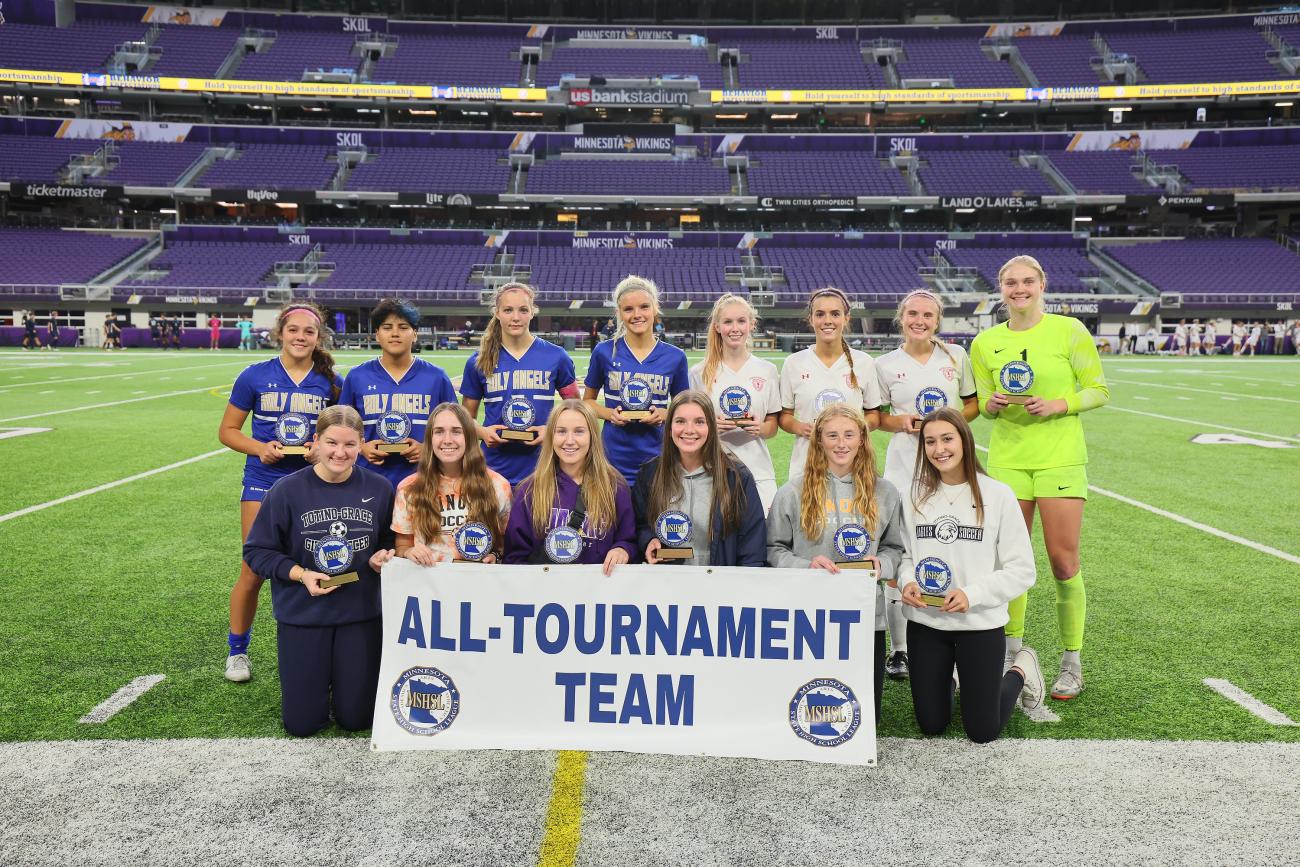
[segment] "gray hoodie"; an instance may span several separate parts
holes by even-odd
[[[851,477],[841,478],[827,472],[834,514],[829,516],[820,539],[812,540],[805,537],[800,527],[800,502],[803,485],[803,476],[795,477],[779,489],[768,516],[768,564],[780,568],[808,568],[813,558],[823,554],[833,560],[841,559],[834,547],[834,533],[840,526],[856,523],[866,526],[863,516],[839,509],[842,502],[852,502],[855,486]],[[899,564],[906,556],[903,532],[903,518],[900,494],[892,484],[878,475],[875,482],[875,498],[878,505],[877,525],[873,532],[868,526],[872,541],[868,554],[879,559],[881,580],[897,579]],[[885,602],[881,588],[877,585],[875,629],[885,629]]]

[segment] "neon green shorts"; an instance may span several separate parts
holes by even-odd
[[[1018,500],[1029,501],[1047,498],[1088,498],[1088,485],[1085,464],[1079,464],[1036,470],[1017,469],[990,466],[986,469],[991,477],[1010,486]]]

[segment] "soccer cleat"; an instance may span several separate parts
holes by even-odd
[[[893,680],[906,680],[909,675],[908,656],[906,651],[896,651],[889,656],[885,666],[885,672],[888,677]]]
[[[1084,685],[1081,672],[1070,668],[1062,668],[1051,689],[1051,698],[1058,700],[1068,700],[1077,697],[1081,692]]]
[[[247,653],[228,655],[225,670],[225,678],[232,682],[241,683],[249,681],[251,677],[250,659]]]
[[[1023,673],[1024,683],[1020,698],[1021,706],[1027,710],[1032,710],[1042,705],[1045,691],[1045,683],[1036,653],[1032,648],[1025,646],[1016,655],[1012,667],[1019,669]]]

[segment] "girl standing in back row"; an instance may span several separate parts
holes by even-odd
[[[1051,695],[1061,701],[1079,696],[1084,684],[1080,658],[1084,637],[1086,598],[1079,554],[1082,519],[1088,493],[1087,454],[1080,414],[1104,405],[1110,396],[1095,343],[1083,323],[1070,317],[1045,313],[1043,299],[1048,281],[1038,260],[1024,255],[1011,258],[999,272],[999,285],[1010,319],[979,334],[972,344],[971,358],[982,412],[994,421],[989,447],[989,475],[1013,489],[1027,526],[1032,531],[1035,509],[1041,515],[1044,541],[1054,577],[1058,634],[1064,652]],[[1007,655],[1011,656],[1022,647],[1027,596],[1023,594],[1009,604]]]
[[[219,441],[230,449],[247,455],[243,476],[243,491],[240,499],[241,539],[246,539],[264,498],[277,480],[306,467],[311,459],[311,443],[306,443],[306,455],[286,454],[281,438],[306,439],[315,427],[320,412],[337,400],[342,383],[334,371],[334,361],[328,350],[329,338],[320,309],[307,302],[292,302],[281,310],[272,331],[272,339],[282,347],[277,357],[250,365],[236,379],[219,428]],[[262,579],[242,560],[239,575],[230,595],[230,623],[225,677],[232,682],[246,682],[252,677],[248,650]],[[243,433],[243,426],[252,413],[251,435]]]
[[[808,453],[813,423],[825,408],[835,403],[843,403],[863,413],[869,430],[879,427],[881,402],[876,371],[871,357],[864,352],[850,348],[844,334],[851,321],[851,306],[845,293],[832,286],[815,291],[808,300],[807,317],[815,336],[814,346],[787,357],[780,373],[782,409],[779,419],[779,426],[796,437],[791,453],[789,468],[790,478],[802,472]]]
[[[602,439],[609,460],[631,488],[642,463],[659,453],[662,442],[662,426],[670,398],[690,387],[686,354],[679,348],[659,340],[654,334],[654,326],[660,315],[658,287],[651,280],[631,274],[619,283],[612,294],[618,322],[613,339],[599,344],[594,352],[584,382],[584,399],[599,418],[603,420]],[[624,393],[647,396],[649,416],[643,419],[630,419],[624,415],[625,406]],[[597,397],[604,390],[603,404]]]
[[[943,304],[939,297],[927,290],[916,290],[904,297],[896,309],[895,322],[901,329],[904,344],[875,360],[880,392],[888,414],[881,417],[880,429],[892,433],[886,455],[884,476],[905,498],[920,467],[917,460],[917,432],[924,417],[943,407],[958,407],[965,418],[972,419],[978,415],[976,389],[969,358],[962,347],[942,342],[937,335],[943,319]],[[886,664],[886,675],[901,680],[908,676],[906,625],[897,588],[886,588],[885,593],[891,651]]]
[[[465,363],[460,390],[463,404],[471,418],[476,418],[480,404],[484,404],[483,424],[478,428],[488,466],[506,478],[513,487],[535,471],[542,434],[557,399],[578,398],[574,362],[561,347],[531,334],[530,323],[536,313],[535,290],[526,284],[511,281],[498,288],[493,297],[493,314],[482,336],[479,348]],[[513,401],[532,408],[533,418],[528,428],[535,436],[533,440],[503,439],[501,435],[507,428],[503,415]]]
[[[720,441],[724,450],[743,464],[752,475],[766,515],[777,490],[774,466],[766,441],[775,435],[781,408],[779,374],[774,363],[753,356],[751,335],[758,322],[757,313],[746,298],[727,292],[716,301],[711,314],[704,359],[690,369],[691,388],[710,395]],[[724,393],[749,399],[749,411],[744,417],[736,418],[728,416],[723,403]]]

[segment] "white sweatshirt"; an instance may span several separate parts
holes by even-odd
[[[940,630],[973,631],[1005,626],[1009,619],[1007,603],[1032,587],[1036,578],[1034,555],[1022,514],[1012,490],[1006,485],[982,474],[978,481],[984,501],[984,525],[977,526],[973,499],[969,485],[942,485],[917,511],[909,496],[904,498],[904,535],[910,556],[899,566],[899,588],[921,581],[922,592],[939,596],[958,587],[966,593],[970,608],[966,613],[945,613],[931,606],[924,609],[902,606],[906,618]]]

